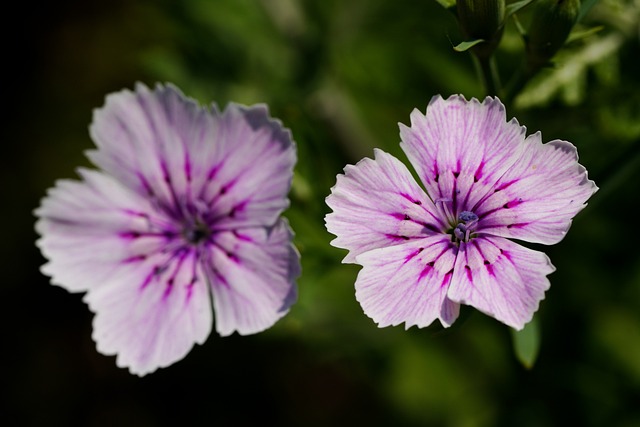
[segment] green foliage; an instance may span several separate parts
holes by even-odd
[[[466,51],[476,45],[485,41],[484,39],[475,39],[477,40],[462,42],[455,46],[454,49],[455,50],[459,52],[463,52]]]
[[[511,330],[515,355],[525,368],[530,369],[532,368],[539,354],[541,340],[540,331],[536,317],[535,317],[520,331]]]
[[[455,8],[456,4],[456,0],[435,0],[446,9],[451,9]]]
[[[506,8],[506,16],[509,17],[530,4],[535,0],[521,0],[509,4]]]

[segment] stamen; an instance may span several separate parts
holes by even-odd
[[[470,239],[471,233],[475,231],[479,218],[476,214],[470,211],[462,211],[458,216],[458,222],[456,226],[451,230],[452,236],[453,241],[457,243],[460,242],[468,242]]]
[[[458,219],[463,222],[465,223],[474,222],[478,220],[478,216],[474,213],[469,211],[461,211],[459,215]]]
[[[464,224],[459,224],[454,228],[453,232],[455,237],[460,241],[467,241],[469,232],[465,226]]]

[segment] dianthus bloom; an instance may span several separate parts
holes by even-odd
[[[61,180],[49,191],[37,212],[38,245],[49,262],[42,267],[53,283],[73,292],[87,292],[84,299],[94,313],[93,337],[101,354],[117,355],[117,364],[140,376],[183,359],[195,343],[202,344],[211,332],[213,311],[217,333],[224,336],[232,333],[251,334],[267,329],[283,316],[296,298],[295,280],[299,274],[299,257],[291,242],[293,233],[280,215],[286,207],[296,155],[290,132],[270,116],[265,105],[247,107],[231,104],[221,113],[215,105],[209,110],[186,98],[176,87],[159,85],[152,91],[140,83],[133,92],[127,90],[107,96],[105,107],[95,110],[90,132],[98,148],[86,154],[102,171],[79,169],[82,181]]]
[[[347,165],[326,201],[333,210],[326,218],[327,229],[338,237],[331,244],[350,250],[343,262],[363,265],[355,284],[357,298],[364,310],[380,327],[405,323],[406,328],[427,326],[437,319],[447,328],[457,319],[460,304],[469,305],[516,329],[521,329],[532,317],[549,286],[547,275],[555,270],[546,254],[523,247],[509,239],[545,244],[557,244],[567,232],[574,217],[597,188],[578,161],[576,148],[568,142],[557,140],[542,144],[539,132],[525,138],[525,129],[514,119],[506,123],[504,107],[498,99],[486,98],[482,103],[455,95],[445,100],[438,96],[432,99],[425,115],[415,109],[411,115],[411,128],[401,124],[401,145],[425,187],[419,186],[403,163],[381,150],[375,150],[375,160],[366,158],[355,165]]]

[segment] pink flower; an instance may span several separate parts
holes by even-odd
[[[286,206],[296,155],[290,132],[269,116],[266,105],[247,107],[231,104],[221,113],[214,104],[211,110],[199,106],[173,86],[158,86],[152,91],[140,83],[133,92],[127,90],[108,96],[104,107],[95,111],[90,133],[98,148],[87,155],[102,171],[79,169],[82,181],[61,180],[50,190],[37,211],[37,231],[42,237],[36,242],[49,262],[41,268],[53,283],[73,292],[87,292],[84,299],[94,313],[93,337],[101,354],[117,355],[117,364],[140,376],[183,359],[195,343],[202,344],[211,332],[213,311],[217,332],[224,336],[232,333],[251,334],[267,329],[283,316],[296,298],[295,280],[299,274],[299,257],[291,242],[292,234],[285,220],[279,217]]]
[[[424,189],[416,183],[408,169],[396,158],[380,150],[375,150],[375,159],[364,159],[354,166],[348,164],[326,201],[334,211],[326,216],[327,230],[336,236],[331,245],[350,250],[343,262],[363,265],[356,281],[356,297],[365,312],[381,327],[405,323],[406,328],[427,326],[437,319],[447,328],[457,319],[460,304],[467,304],[516,329],[521,329],[532,317],[549,286],[547,275],[555,270],[546,254],[523,247],[509,239],[545,244],[557,244],[566,234],[574,217],[597,188],[578,161],[576,148],[569,142],[557,140],[542,144],[539,132],[525,138],[525,129],[514,119],[506,123],[504,107],[498,99],[487,98],[481,103],[475,99],[468,101],[459,95],[445,100],[438,96],[432,99],[425,115],[415,109],[411,115],[411,127],[401,126],[401,145],[424,185]]]

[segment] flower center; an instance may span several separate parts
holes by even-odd
[[[183,233],[184,238],[190,243],[196,245],[208,239],[211,234],[211,230],[206,226],[208,225],[198,222],[191,225],[188,225],[184,228]]]
[[[478,216],[474,213],[470,211],[462,211],[458,216],[458,221],[457,225],[453,228],[451,232],[452,236],[452,241],[457,242],[469,242],[471,235],[471,233],[475,231],[477,226],[478,220]]]

